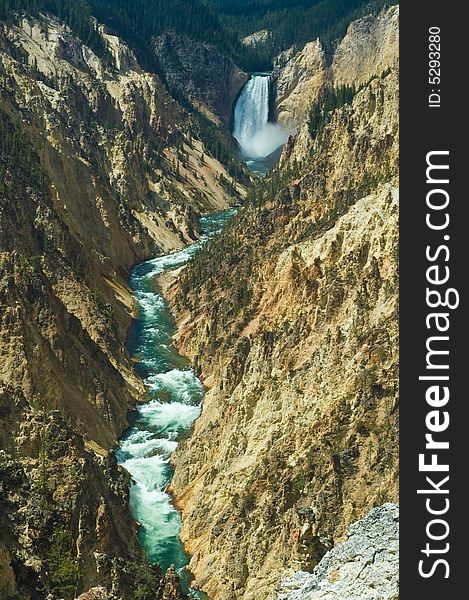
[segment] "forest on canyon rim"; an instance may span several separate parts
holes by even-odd
[[[397,258],[398,238],[398,5],[379,0],[0,0],[0,600],[180,600],[186,597],[215,600],[308,600],[351,597],[397,600],[398,396]],[[259,176],[232,136],[235,118],[249,120],[240,110],[257,110],[249,91],[263,89],[262,126],[283,133]]]

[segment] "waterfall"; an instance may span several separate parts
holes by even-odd
[[[238,142],[244,158],[257,160],[268,156],[287,141],[288,133],[278,124],[269,122],[269,113],[271,80],[269,75],[254,75],[248,82],[243,89],[236,104],[234,116],[234,126],[233,135]]]

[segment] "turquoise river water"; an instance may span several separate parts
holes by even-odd
[[[129,331],[128,348],[132,356],[137,362],[137,372],[144,380],[147,391],[147,401],[139,405],[131,420],[131,425],[122,438],[116,452],[117,460],[130,472],[132,479],[130,494],[131,511],[135,519],[140,523],[139,538],[151,562],[160,564],[164,570],[173,563],[180,575],[184,591],[189,597],[207,599],[207,595],[189,589],[190,575],[186,569],[189,559],[179,538],[181,527],[181,518],[166,490],[173,473],[169,460],[180,439],[189,432],[194,421],[199,415],[205,390],[187,360],[179,355],[172,342],[175,326],[165,301],[155,285],[155,276],[184,265],[212,236],[220,232],[235,211],[229,210],[201,218],[202,235],[198,242],[180,251],[139,264],[132,270],[131,285],[138,308],[138,314]]]

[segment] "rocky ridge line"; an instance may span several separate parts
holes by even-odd
[[[277,588],[271,596],[269,600],[336,600],[340,598],[351,600],[399,600],[399,511],[397,505],[388,503],[374,509],[362,519],[349,526],[347,533],[348,539],[338,544],[323,557],[312,573],[299,572],[290,577],[284,577]]]
[[[379,14],[366,16],[351,23],[344,38],[340,42],[332,57],[331,65],[327,62],[323,46],[319,39],[310,42],[297,52],[292,49],[283,52],[277,59],[274,72],[277,94],[277,112],[279,122],[289,127],[300,127],[307,116],[307,112],[313,101],[317,100],[325,85],[336,87],[343,85],[354,85],[358,87],[374,76],[397,66],[399,51],[399,5],[382,10]]]

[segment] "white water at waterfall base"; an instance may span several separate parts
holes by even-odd
[[[288,140],[289,132],[279,124],[269,121],[271,80],[270,75],[253,75],[241,92],[235,107],[233,137],[237,140],[243,157],[252,170],[256,171],[256,164],[261,172],[266,172],[278,156],[273,156]],[[271,161],[265,160],[272,156]]]
[[[201,592],[189,589],[190,575],[186,569],[189,559],[179,538],[181,527],[181,518],[166,489],[171,480],[173,472],[170,462],[170,456],[177,446],[180,439],[189,432],[193,422],[200,413],[200,406],[205,389],[190,367],[188,361],[179,355],[172,342],[175,326],[164,300],[153,281],[157,275],[184,265],[206,242],[211,236],[219,232],[235,211],[230,210],[202,218],[201,223],[203,234],[198,242],[178,252],[142,263],[134,268],[131,277],[131,285],[138,307],[138,315],[129,332],[128,350],[137,362],[137,371],[145,381],[148,401],[139,405],[131,420],[131,426],[124,435],[116,452],[117,460],[131,473],[130,505],[133,516],[140,523],[139,538],[151,562],[160,564],[163,570],[174,564],[180,576],[183,590],[189,597],[205,600],[207,596]]]

